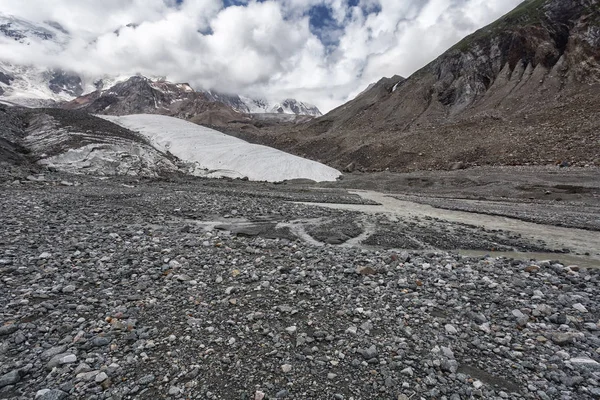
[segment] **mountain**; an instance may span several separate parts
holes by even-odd
[[[217,126],[236,121],[246,121],[248,117],[235,111],[232,107],[208,97],[205,93],[194,91],[187,83],[176,84],[165,81],[155,81],[142,76],[134,76],[123,82],[118,83],[107,90],[98,90],[75,99],[63,105],[62,108],[74,110],[83,110],[89,113],[111,115],[148,114],[158,114],[172,116],[192,121],[197,123]]]
[[[160,115],[143,114],[123,116],[94,116],[85,111],[50,108],[30,109],[0,104],[0,182],[38,178],[30,176],[47,170],[106,176],[118,175],[141,176],[167,176],[173,173],[216,178],[224,177],[276,182],[293,179],[309,179],[317,181],[334,181],[341,173],[330,167],[264,146],[255,145],[211,129],[177,118]]]
[[[584,165],[600,161],[600,4],[598,0],[527,0],[499,20],[467,37],[429,64],[406,79],[399,77],[385,78],[350,102],[307,124],[284,130],[274,128],[258,133],[255,140],[298,154],[309,154],[314,158],[333,166],[377,170],[388,168],[397,170],[457,168],[485,164],[552,164],[556,163]]]
[[[73,73],[59,69],[51,69],[30,65],[16,65],[0,58],[0,98],[8,102],[30,106],[42,106],[71,99],[80,95],[84,92],[83,83],[80,77]],[[70,40],[70,35],[62,26],[55,22],[48,22],[37,24],[10,16],[0,14],[0,42],[7,43],[12,46],[29,46],[33,44],[41,45],[50,51],[58,52],[66,46]]]
[[[130,76],[105,76],[85,81],[82,76],[74,72],[31,65],[19,65],[9,62],[0,55],[0,100],[29,107],[50,106],[56,103],[68,102],[82,95],[98,90],[106,91],[116,85],[128,80]],[[72,40],[70,33],[56,22],[36,23],[0,13],[0,42],[12,46],[29,46],[33,44],[39,45],[50,53],[59,54]],[[287,99],[279,103],[272,104],[264,99],[258,99],[232,94],[226,94],[211,90],[199,90],[205,101],[223,103],[240,113],[266,113],[317,116],[322,115],[316,106],[293,99]],[[113,33],[119,36],[120,28]],[[162,80],[152,78],[157,84]],[[126,27],[136,27],[133,23]]]
[[[224,94],[214,91],[209,91],[199,90],[210,100],[226,104],[230,106],[235,110],[241,113],[250,114],[276,114],[299,115],[317,117],[322,115],[319,109],[312,104],[301,102],[295,99],[286,99],[281,102],[272,103],[265,99],[259,98],[253,98],[244,96]]]

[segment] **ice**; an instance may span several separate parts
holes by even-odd
[[[117,117],[101,116],[130,130],[136,131],[147,137],[159,151],[168,152],[185,162],[195,163],[196,173],[213,176],[246,177],[250,180],[276,182],[294,179],[309,179],[315,181],[334,181],[342,174],[338,171],[320,163],[299,157],[265,146],[252,144],[214,130],[179,119],[165,116],[141,114]]]

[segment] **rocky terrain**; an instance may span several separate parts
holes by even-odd
[[[56,168],[70,172],[103,175],[122,175],[153,176],[186,169],[186,165],[171,155],[160,151],[151,145],[147,139],[139,134],[84,112],[55,109],[21,109],[0,104],[0,172],[0,181],[15,176],[23,178],[43,168]]]
[[[241,132],[246,139],[273,146],[323,162],[338,168],[370,170],[393,170],[456,169],[479,165],[552,165],[561,163],[582,166],[600,163],[600,95],[600,5],[597,0],[528,0],[499,20],[468,37],[429,64],[406,79],[398,76],[383,79],[354,99],[304,126],[266,129],[259,132],[249,130]]]
[[[440,220],[413,219],[395,220],[296,202],[365,203],[359,197],[338,189],[308,190],[308,186],[181,178],[150,180],[48,174],[33,180],[4,181],[0,186],[0,211],[3,221],[0,246],[0,398],[11,399],[235,399],[299,398],[314,399],[592,399],[600,397],[598,319],[599,271],[553,261],[522,261],[504,258],[466,257],[440,250],[444,236],[457,246],[475,248],[497,245],[500,240],[508,247],[532,248],[545,245],[506,232],[488,231]],[[427,244],[424,251],[396,250],[385,244],[366,248],[353,240],[374,229],[382,240],[408,236]],[[337,237],[337,246],[322,242]]]

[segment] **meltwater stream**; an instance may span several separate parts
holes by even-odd
[[[482,255],[501,256],[519,259],[557,260],[568,265],[576,264],[583,267],[600,267],[600,232],[532,223],[506,217],[443,209],[403,200],[399,200],[388,194],[372,191],[349,191],[364,198],[381,204],[379,205],[336,204],[326,203],[302,203],[335,209],[354,211],[370,214],[385,214],[392,221],[408,217],[427,217],[436,218],[452,222],[472,225],[489,229],[496,229],[516,233],[532,240],[543,240],[550,248],[560,250],[567,248],[572,252],[568,254],[554,253],[536,253],[477,251],[456,249],[460,254],[477,256]]]

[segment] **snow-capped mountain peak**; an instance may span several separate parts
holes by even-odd
[[[304,115],[317,116],[321,116],[322,114],[316,106],[293,99],[288,98],[283,101],[284,102],[273,104],[270,110],[271,113],[288,114]]]
[[[0,13],[0,37],[4,40],[12,40],[24,44],[28,44],[34,41],[43,41],[55,43],[61,45],[65,45],[69,42],[70,38],[68,31],[56,22],[49,21],[39,24],[12,16]]]

